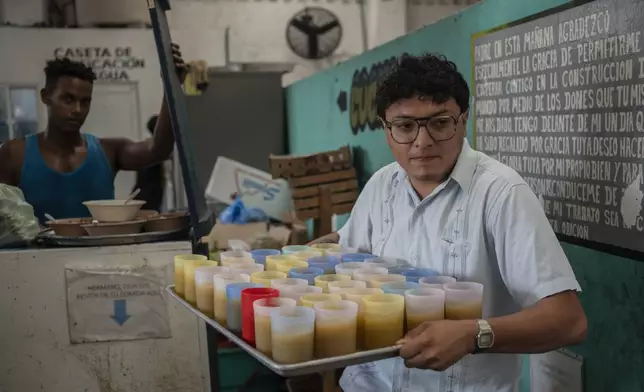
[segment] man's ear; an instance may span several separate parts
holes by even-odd
[[[41,102],[46,105],[49,105],[51,102],[51,94],[49,90],[45,87],[40,90],[40,94]]]

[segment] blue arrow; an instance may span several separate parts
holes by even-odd
[[[128,320],[131,316],[127,314],[126,300],[121,299],[119,300],[114,300],[114,314],[110,317],[114,319],[120,326],[123,326]]]

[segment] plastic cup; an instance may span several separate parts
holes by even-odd
[[[209,260],[203,256],[203,259],[198,259],[184,260],[184,297],[191,305],[196,306],[196,297],[195,274],[195,269],[199,267],[210,266],[217,266],[217,263]]]
[[[400,281],[395,282],[383,283],[380,287],[386,294],[394,294],[404,296],[405,292],[412,289],[418,288],[419,284],[414,282]]]
[[[340,262],[339,258],[334,256],[330,256],[321,256],[310,258],[307,261],[310,267],[320,268],[323,269],[325,274],[335,274],[335,266],[339,264]]]
[[[328,282],[351,280],[351,276],[347,275],[337,274],[331,275],[324,275],[318,276],[314,279],[315,285],[322,288],[324,293],[328,293]]]
[[[482,284],[471,282],[457,282],[445,284],[443,287],[445,294],[445,319],[460,320],[478,319],[482,318],[483,286]]]
[[[309,246],[303,245],[287,245],[289,246],[284,246],[282,249],[282,253],[285,255],[290,255],[297,252],[308,251],[312,250],[313,249]]]
[[[382,267],[388,268],[394,268],[399,267],[408,266],[408,264],[405,260],[392,257],[378,256],[374,258],[366,260],[367,262],[375,264]]]
[[[314,309],[300,306],[294,307],[281,307],[271,310],[270,314],[271,322],[271,337],[272,357],[276,362],[284,364],[293,364],[313,360],[314,349],[315,313]]]
[[[358,305],[357,328],[357,345],[358,349],[363,350],[365,349],[364,317],[364,310],[365,306],[362,298],[370,295],[381,294],[384,292],[379,288],[353,288],[349,289],[345,289],[345,291],[341,293],[343,299],[354,302]]]
[[[195,269],[195,289],[196,305],[199,310],[207,316],[214,319],[214,286],[213,281],[215,275],[229,272],[228,267],[214,266],[208,266],[206,267],[199,267]]]
[[[329,243],[317,243],[319,244],[315,244],[311,245],[311,248],[317,251],[319,251],[325,254],[330,251],[333,252],[338,252],[342,250],[342,248],[339,244]]]
[[[231,250],[229,251],[225,251],[220,253],[220,259],[223,263],[223,261],[238,259],[246,259],[251,258],[252,260],[252,255],[250,252],[239,250]]]
[[[260,264],[265,265],[266,261],[266,257],[269,256],[280,255],[281,251],[280,250],[272,249],[256,249],[258,250],[253,250],[249,252],[256,263]]]
[[[357,253],[359,248],[341,247],[341,249],[337,251],[334,251],[330,250],[326,251],[326,255],[332,256],[340,258],[344,254],[353,253]]]
[[[417,283],[421,278],[432,276],[438,276],[438,272],[431,269],[425,268],[412,268],[402,272],[401,275],[405,276],[408,281]]]
[[[403,337],[404,331],[404,321],[405,301],[403,296],[392,294],[377,294],[363,297],[364,307],[364,325],[365,347],[369,350],[393,346]]]
[[[456,279],[452,277],[448,276],[430,276],[424,277],[419,279],[419,283],[421,287],[436,288],[442,290],[444,285],[450,283],[455,283]]]
[[[249,275],[252,275],[252,273],[257,272],[264,271],[265,266],[259,263],[245,264],[241,263],[243,264],[238,264],[232,265],[227,268],[229,268],[231,272],[236,272]]]
[[[260,299],[267,298],[279,298],[279,291],[272,288],[261,287],[259,288],[247,288],[241,291],[242,328],[242,336],[245,341],[252,345],[255,345],[255,331],[254,308],[254,302]]]
[[[231,331],[238,333],[242,332],[242,321],[241,298],[241,291],[247,288],[262,287],[256,283],[244,282],[242,283],[231,283],[226,286],[227,307],[226,310],[226,320],[227,328]]]
[[[318,293],[312,294],[305,294],[300,297],[300,302],[302,306],[313,308],[316,303],[323,302],[329,300],[342,300],[340,294]]]
[[[280,290],[280,297],[290,298],[296,301],[301,306],[301,302],[300,300],[303,295],[312,294],[318,294],[322,293],[322,288],[315,286],[310,286],[295,286],[287,288]]]
[[[384,284],[396,282],[406,282],[406,277],[402,275],[390,273],[386,275],[378,275],[372,276],[368,282],[368,287],[376,288],[380,288]]]
[[[272,255],[266,256],[265,269],[267,271],[276,271],[276,264],[281,261],[288,260],[292,260],[293,258],[289,255],[277,254],[279,255]]]
[[[207,260],[207,257],[202,255],[188,254],[183,254],[179,255],[174,255],[174,279],[175,291],[180,297],[185,298],[184,279],[184,266],[186,261],[191,261],[197,260],[202,261]]]
[[[341,294],[349,289],[358,288],[366,288],[366,282],[362,281],[354,280],[346,280],[344,281],[336,281],[328,283],[328,289],[329,293],[334,293]]]
[[[388,268],[389,274],[394,274],[401,275],[406,272],[414,268],[415,267],[405,266],[399,266],[395,267],[392,267]]]
[[[261,272],[256,272],[251,275],[251,282],[256,283],[262,284],[266,287],[271,287],[271,281],[274,279],[279,279],[286,278],[286,274],[282,272],[276,271],[259,271]]]
[[[361,268],[354,270],[353,275],[353,279],[362,281],[367,282],[371,280],[374,276],[381,275],[388,275],[388,271],[386,268],[380,267],[369,266],[367,267]]]
[[[353,276],[354,271],[361,268],[370,267],[377,267],[377,265],[366,262],[343,262],[336,265],[334,269],[336,274],[340,274],[344,275]]]
[[[244,265],[255,264],[254,258],[250,257],[241,257],[239,258],[230,258],[221,261],[221,265],[223,266],[232,267],[240,265]]]
[[[316,313],[315,330],[315,358],[325,358],[350,354],[356,351],[357,323],[358,305],[354,302],[343,300],[331,300],[313,304]]]
[[[431,321],[441,320],[445,318],[445,292],[440,289],[419,287],[421,288],[408,290],[405,294],[406,320],[408,330],[412,330],[424,322]]]
[[[292,268],[287,275],[291,278],[303,279],[306,280],[309,285],[313,285],[315,284],[314,280],[316,276],[324,275],[324,270],[320,268],[302,267],[297,268]]]
[[[289,271],[293,268],[295,268],[308,267],[308,263],[306,261],[298,260],[294,258],[290,260],[283,260],[276,263],[276,270],[288,274]]]
[[[255,347],[261,352],[270,357],[272,355],[271,346],[271,334],[270,311],[280,307],[294,307],[298,304],[295,300],[288,298],[280,298],[270,297],[257,300],[253,303],[255,331]]]
[[[366,253],[346,253],[341,256],[341,261],[342,263],[351,262],[362,262],[367,261],[371,259],[374,259],[376,256]]]
[[[271,287],[281,291],[286,288],[301,286],[308,286],[308,281],[303,279],[293,278],[281,278],[279,279],[275,279],[271,280]]]
[[[232,283],[238,283],[249,282],[250,278],[248,275],[230,272],[218,274],[213,277],[214,291],[214,317],[216,322],[223,326],[227,325],[227,307],[226,286]]]
[[[296,252],[290,255],[292,257],[302,261],[309,261],[307,260],[311,258],[314,257],[322,256],[324,252],[312,250],[307,250],[309,251],[302,251]]]

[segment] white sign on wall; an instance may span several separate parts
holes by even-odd
[[[81,62],[93,69],[98,80],[111,81],[130,81],[130,76],[129,72],[136,69],[141,69],[145,68],[145,59],[134,54],[131,47],[59,47],[54,49],[53,53],[55,58],[68,58],[72,60]]]
[[[162,294],[165,286],[166,275],[164,267],[146,266],[137,267],[122,266],[110,267],[67,267],[65,271],[67,292],[67,304],[70,339],[72,343],[79,343],[156,338],[170,338],[171,334],[166,302]]]

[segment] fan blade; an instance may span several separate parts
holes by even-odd
[[[316,28],[316,34],[321,35],[329,31],[338,26],[339,26],[339,22],[336,20],[334,20],[322,26]]]
[[[291,25],[302,32],[307,35],[310,35],[314,33],[312,30],[312,26],[309,25],[297,19],[292,19],[291,21]]]
[[[316,35],[310,35],[308,36],[309,52],[309,58],[312,59],[317,59],[319,54],[318,36]]]

